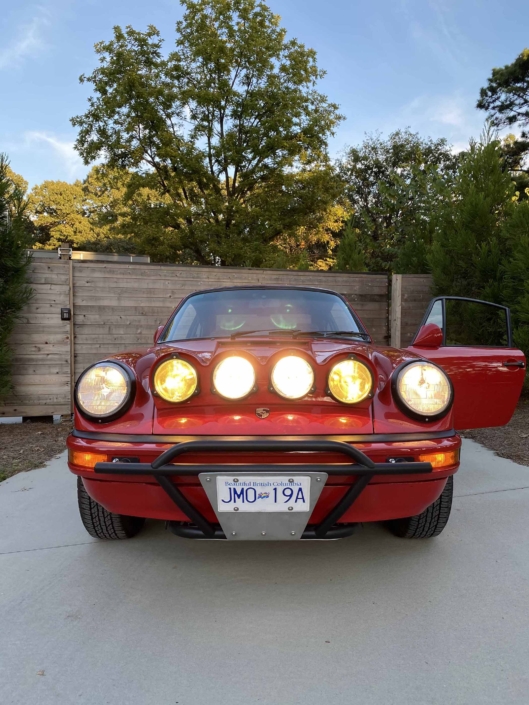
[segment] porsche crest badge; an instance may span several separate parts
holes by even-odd
[[[267,408],[257,408],[255,412],[257,417],[263,419],[268,417],[271,411]]]

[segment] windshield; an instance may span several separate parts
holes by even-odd
[[[160,342],[193,339],[210,337],[217,338],[256,332],[268,334],[278,333],[319,331],[324,332],[343,331],[362,332],[361,327],[341,298],[330,293],[298,289],[239,289],[204,293],[191,296],[176,313]]]

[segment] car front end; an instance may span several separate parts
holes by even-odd
[[[173,532],[182,537],[239,540],[287,540],[336,538],[350,535],[361,522],[394,521],[421,515],[440,498],[459,464],[461,442],[452,425],[453,388],[443,370],[413,353],[373,345],[362,324],[343,298],[323,290],[264,287],[237,288],[193,294],[181,303],[152,348],[114,356],[91,367],[79,378],[76,388],[75,428],[68,440],[70,470],[80,477],[87,495],[112,515],[165,520]]]

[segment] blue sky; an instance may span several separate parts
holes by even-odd
[[[480,87],[485,84],[492,67],[510,63],[529,42],[529,2],[523,0],[402,0],[268,0],[274,12],[279,13],[288,32],[318,52],[318,64],[328,72],[321,87],[347,117],[330,146],[335,156],[347,145],[360,142],[366,132],[388,131],[408,126],[424,135],[447,137],[458,149],[464,147],[470,137],[479,135],[485,115],[474,108]],[[84,111],[90,87],[78,83],[80,73],[89,73],[95,65],[94,42],[110,38],[113,26],[130,24],[139,30],[154,23],[170,45],[181,9],[179,3],[168,0],[24,0],[9,4],[4,0],[0,24],[0,151],[8,152],[13,168],[33,185],[47,179],[73,180],[84,176],[87,170],[73,148],[75,133],[68,118]]]

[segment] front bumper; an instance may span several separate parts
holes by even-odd
[[[264,438],[240,439],[205,439],[184,441],[165,449],[149,462],[138,462],[139,458],[123,452],[125,444],[114,442],[114,452],[109,454],[105,444],[97,443],[97,448],[113,457],[113,462],[97,463],[93,471],[84,472],[70,464],[71,471],[82,474],[88,493],[109,510],[117,513],[167,519],[174,533],[195,538],[226,538],[219,529],[216,515],[197,480],[200,473],[238,473],[247,472],[280,475],[295,472],[319,472],[329,474],[329,479],[310,519],[303,538],[333,538],[353,530],[355,523],[418,514],[439,496],[449,475],[457,471],[457,466],[433,473],[430,463],[418,463],[412,458],[425,449],[432,450],[432,446],[459,448],[460,440],[453,431],[451,436],[444,432],[441,437],[408,442],[363,444],[368,452],[341,440],[316,438],[290,439]],[[229,458],[230,462],[221,464],[209,462],[210,455]],[[378,461],[369,456],[376,455],[389,453],[393,462]],[[71,449],[81,442],[70,436],[68,445]],[[272,458],[273,462],[255,464],[256,458]],[[185,463],[183,457],[191,455],[193,463]],[[299,463],[301,453],[305,455],[306,462]],[[277,462],[277,454],[288,463]]]

